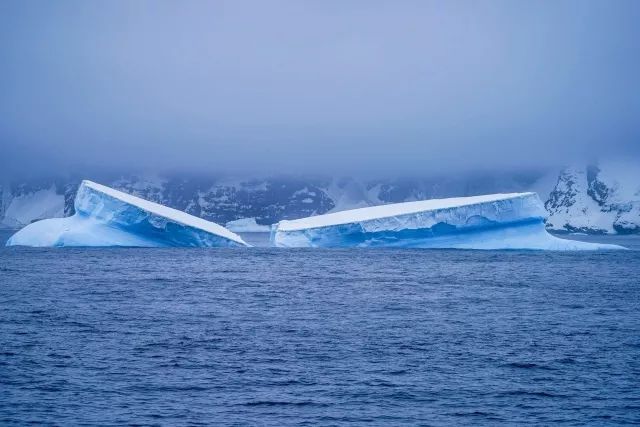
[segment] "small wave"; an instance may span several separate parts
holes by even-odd
[[[47,353],[47,357],[59,359],[70,359],[73,358],[69,355],[61,354],[53,352],[49,352],[51,353]]]
[[[170,385],[156,386],[152,387],[141,385],[135,385],[130,387],[129,386],[129,390],[144,392],[154,391],[155,392],[197,392],[210,391],[211,387],[207,386],[189,385]]]
[[[534,363],[522,362],[513,362],[502,365],[502,366],[520,368],[533,368],[538,367],[538,365]]]
[[[551,397],[558,398],[567,397],[566,395],[558,394],[551,393],[546,391],[535,391],[517,390],[509,391],[501,392],[500,395],[507,396],[521,396],[544,397]]]
[[[512,362],[504,364],[500,365],[504,367],[506,367],[522,369],[537,369],[547,370],[551,370],[555,369],[548,366],[542,365],[541,365],[531,362]]]
[[[409,373],[409,371],[405,369],[401,369],[399,370],[393,370],[388,372],[388,374],[394,376],[403,375]]]
[[[456,412],[452,413],[453,416],[460,417],[479,417],[494,420],[500,420],[501,418],[497,416],[497,414],[481,411],[473,411],[469,412]]]
[[[310,401],[277,401],[265,400],[263,401],[252,401],[241,404],[243,406],[248,406],[252,407],[257,406],[306,406],[325,407],[330,406],[329,404]]]
[[[284,380],[270,381],[268,384],[271,386],[278,387],[295,386],[300,385],[305,386],[317,384],[315,382],[311,381],[307,381],[291,379],[287,379],[289,380]]]

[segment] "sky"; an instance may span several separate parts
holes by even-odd
[[[640,146],[640,1],[429,0],[251,1],[39,1],[0,1],[0,175],[145,170],[226,173],[349,173],[388,174],[455,173],[472,169],[511,170],[571,163],[609,156],[636,156]]]

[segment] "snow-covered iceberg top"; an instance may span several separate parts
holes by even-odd
[[[522,216],[526,207],[526,215],[544,218],[545,212],[541,203],[536,203],[531,196],[535,197],[535,193],[511,193],[440,199],[434,199],[375,206],[348,210],[294,220],[283,220],[278,225],[278,229],[282,231],[290,231],[339,225],[357,222],[361,223],[370,230],[380,227],[382,221],[387,222],[401,222],[403,226],[417,228],[425,225],[424,213],[428,212],[430,217],[433,213],[446,213],[446,220],[461,220],[466,221],[468,215],[449,215],[448,213],[456,208],[477,205],[482,208],[495,206],[487,202],[499,202],[507,200],[509,204],[516,200],[521,206],[517,213],[518,217]],[[503,218],[506,214],[512,216],[516,213],[514,209],[489,209],[493,212],[484,212]],[[431,222],[435,224],[435,216]]]
[[[114,189],[85,179],[80,185],[74,203],[76,213],[72,217],[47,219],[28,225],[10,238],[6,245],[41,246],[122,246],[155,247],[186,246],[194,247],[241,246],[248,246],[241,237],[219,225],[191,215]]]
[[[493,249],[540,249],[563,250],[594,249],[617,249],[622,247],[614,245],[601,245],[560,239],[549,234],[544,227],[546,212],[542,203],[536,193],[521,193],[499,194],[408,202],[349,210],[295,220],[280,221],[273,229],[271,239],[274,246],[287,247],[349,247],[353,246],[439,248]]]

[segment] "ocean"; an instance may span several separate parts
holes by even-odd
[[[570,236],[574,238],[622,244],[633,250],[605,252],[566,252],[363,249],[164,249],[66,248],[60,249],[0,248],[0,425],[105,425],[355,425],[612,425],[640,423],[640,237]],[[250,235],[248,241],[264,245],[265,235]],[[11,232],[0,232],[0,242],[4,242]]]

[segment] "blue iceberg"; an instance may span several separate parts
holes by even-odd
[[[7,246],[61,247],[68,246],[103,246],[140,247],[241,247],[248,246],[241,237],[219,225],[171,208],[136,197],[90,181],[85,180],[80,185],[74,203],[76,213],[72,217],[47,219],[30,224],[13,235],[7,242]]]
[[[537,193],[523,193],[500,194],[409,202],[356,209],[299,219],[282,221],[272,227],[271,244],[280,247],[387,247],[422,248],[567,250],[625,249],[621,246],[581,242],[557,238],[546,231],[544,221],[547,214]]]

